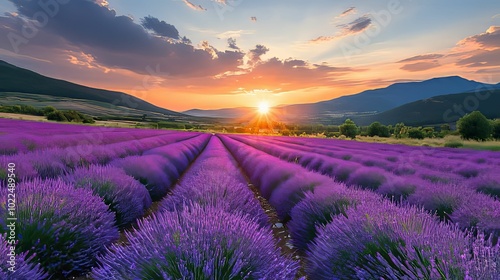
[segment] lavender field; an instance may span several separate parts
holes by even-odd
[[[0,119],[0,199],[1,263],[0,279],[165,279],[500,279],[500,152],[366,143],[346,140],[214,134],[160,130],[109,128]]]

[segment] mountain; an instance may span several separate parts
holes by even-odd
[[[145,101],[127,94],[121,92],[111,91],[88,87],[61,80],[47,77],[26,69],[20,68],[0,60],[0,92],[4,96],[15,95],[15,93],[29,94],[31,96],[35,96],[52,97],[56,99],[66,100],[68,99],[80,101],[91,101],[93,105],[97,104],[112,109],[119,109],[123,111],[129,111],[132,113],[147,113],[151,112],[171,116],[183,116],[182,114],[156,106]]]
[[[306,104],[286,105],[279,107],[280,115],[284,116],[288,119],[294,121],[315,122],[319,121],[323,122],[333,118],[380,113],[408,103],[441,95],[467,92],[498,85],[485,84],[455,76],[435,78],[419,82],[412,82],[396,83],[384,88],[369,90],[353,95],[345,96],[326,101]],[[197,116],[211,116],[216,115],[220,117],[234,117],[233,112],[228,109],[220,109],[222,110],[196,111]],[[231,115],[226,113],[231,111]]]
[[[224,118],[229,118],[234,119],[243,118],[247,115],[254,114],[256,108],[244,107],[240,107],[236,108],[231,108],[211,110],[193,109],[186,111],[184,111],[181,113],[197,117],[201,117]]]
[[[466,113],[477,110],[484,114],[487,118],[491,119],[500,118],[500,84],[489,90],[478,91],[456,94],[438,96],[409,103],[387,111],[372,115],[355,117],[351,118],[359,125],[368,125],[375,121],[388,125],[393,125],[400,122],[413,126],[429,125],[455,122]]]

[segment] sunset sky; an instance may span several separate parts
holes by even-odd
[[[0,2],[0,59],[38,72],[42,74],[90,86],[126,92],[160,106],[179,111],[195,108],[207,109],[244,106],[256,106],[264,100],[272,105],[316,102],[391,84],[398,81],[422,80],[442,76],[459,75],[466,78],[489,83],[500,83],[500,2],[496,0],[472,1],[444,0],[440,1],[424,0],[343,1],[321,0],[310,1],[296,0],[108,0],[11,0]],[[46,7],[39,3],[50,3]]]

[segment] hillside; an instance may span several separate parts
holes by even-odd
[[[307,104],[285,105],[275,108],[280,114],[291,121],[315,122],[317,121],[324,122],[332,119],[378,113],[386,111],[408,103],[433,97],[443,95],[467,92],[487,87],[489,88],[496,85],[485,84],[455,76],[430,79],[419,82],[414,82],[396,83],[384,88],[369,90],[357,94],[336,98],[331,100]],[[242,117],[249,108],[238,108],[236,109],[204,110],[187,111],[184,113],[204,117]]]
[[[355,117],[351,118],[359,125],[368,125],[374,121],[378,121],[384,124],[395,124],[401,122],[413,126],[450,123],[457,121],[463,114],[461,110],[466,113],[476,109],[480,111],[489,119],[500,118],[500,89],[487,91],[463,93],[438,96],[410,103],[381,113],[368,116]],[[488,98],[481,100],[475,96],[489,96]],[[477,107],[473,106],[477,103]]]
[[[50,96],[67,99],[76,99],[80,101],[88,101],[97,102],[101,107],[115,110],[130,111],[130,113],[138,113],[136,112],[146,113],[150,112],[162,114],[168,116],[183,116],[182,114],[156,106],[140,99],[124,93],[93,88],[80,85],[65,81],[47,77],[26,69],[20,68],[0,60],[0,92],[7,96],[16,96],[16,93]]]

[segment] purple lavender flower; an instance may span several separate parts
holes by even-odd
[[[353,173],[349,177],[346,183],[347,185],[358,186],[364,189],[376,190],[379,186],[386,182],[386,178],[387,176],[383,170],[378,170],[371,168],[359,168]]]
[[[294,279],[298,268],[298,263],[281,256],[274,244],[274,239],[269,229],[265,230],[261,228],[254,222],[239,214],[231,214],[212,207],[200,207],[195,205],[180,212],[163,212],[139,222],[137,232],[126,232],[130,245],[125,247],[113,244],[107,254],[99,258],[101,265],[93,269],[92,275],[97,279],[258,279]]]
[[[152,202],[148,192],[146,188],[132,177],[127,175],[122,169],[110,166],[91,165],[87,168],[79,168],[69,175],[65,177],[65,180],[77,188],[83,188],[92,190],[94,194],[103,198],[105,202],[116,215],[116,224],[119,228],[125,226],[143,216],[146,210],[151,206]]]
[[[311,279],[350,279],[354,278],[369,279],[437,279],[443,277],[447,279],[463,279],[465,272],[461,256],[468,253],[469,247],[469,237],[458,229],[436,221],[433,217],[422,211],[409,207],[398,207],[388,202],[378,202],[372,201],[349,208],[346,212],[346,216],[342,215],[335,216],[331,223],[318,230],[318,237],[310,244],[307,256],[306,272]]]
[[[14,264],[15,272],[9,271],[9,268],[12,267],[9,263],[11,261],[11,257],[7,254],[11,254],[10,248],[12,245],[7,242],[5,234],[0,236],[0,279],[12,280],[19,279],[28,279],[32,280],[45,279],[47,278],[47,274],[41,269],[40,264],[33,262],[33,256],[27,258],[27,253],[16,253],[15,258]]]
[[[22,252],[28,252],[27,258],[33,257],[32,262],[38,262],[50,275],[61,276],[76,275],[87,272],[95,263],[96,256],[104,252],[104,248],[118,238],[118,231],[114,224],[114,214],[108,210],[108,206],[98,196],[94,196],[90,190],[78,189],[60,180],[49,180],[43,181],[38,179],[32,181],[20,183],[17,188],[16,198],[17,204],[16,215],[17,219],[16,230],[18,240],[17,251]],[[0,231],[4,233],[8,230],[7,225],[10,221],[5,220],[8,212],[4,203],[0,208]],[[1,201],[7,201],[8,189],[1,189]]]
[[[152,200],[155,201],[159,200],[166,195],[170,188],[179,177],[177,170],[168,163],[168,160],[158,155],[147,155],[145,156],[131,156],[121,159],[117,159],[111,162],[110,165],[115,166],[124,170],[126,174],[131,176],[140,181],[145,186],[149,193]]]
[[[294,246],[300,250],[305,250],[307,246],[316,236],[316,231],[317,227],[326,225],[337,215],[344,215],[348,208],[363,201],[374,200],[381,200],[379,196],[371,192],[364,191],[353,189],[348,189],[343,185],[330,185],[317,187],[314,191],[305,193],[305,198],[292,208],[290,216],[292,220],[287,223],[292,239]]]
[[[468,202],[470,198],[475,197],[476,193],[472,190],[461,185],[433,184],[427,182],[418,186],[413,194],[408,197],[407,202],[412,205],[416,205],[421,206],[428,211],[436,213],[442,220],[449,220],[449,216],[460,206]]]

